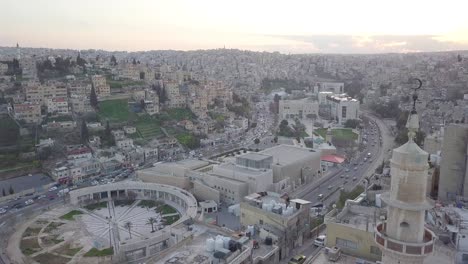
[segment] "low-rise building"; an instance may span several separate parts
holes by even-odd
[[[101,75],[93,75],[92,78],[92,83],[94,86],[96,94],[99,97],[105,97],[110,95],[110,84],[109,86],[106,82],[106,77]]]
[[[252,193],[245,197],[243,202],[240,205],[240,221],[242,226],[253,226],[255,231],[260,241],[264,241],[268,244],[275,245],[280,248],[280,260],[288,258],[292,253],[292,249],[302,246],[304,239],[310,231],[310,202],[302,199],[290,199],[286,196],[282,196],[277,193],[269,192]]]
[[[65,115],[69,114],[69,107],[67,99],[62,97],[57,97],[53,98],[48,98],[46,102],[47,108],[47,112],[51,114],[54,114]]]
[[[124,126],[123,129],[125,133],[125,134],[129,135],[127,134],[132,134],[136,133],[136,127],[130,126]]]
[[[372,261],[376,261],[381,260],[382,253],[374,240],[374,229],[376,225],[376,221],[381,219],[379,217],[385,217],[386,213],[380,208],[355,204],[347,203],[345,207],[340,211],[337,209],[332,209],[325,217],[325,223],[327,228],[326,247],[339,247],[344,253]],[[360,196],[357,198],[363,200]]]
[[[125,139],[116,140],[115,142],[117,147],[124,150],[129,150],[127,149],[133,148],[133,139],[127,138],[123,138]]]
[[[27,123],[39,123],[42,121],[41,110],[41,105],[36,103],[25,103],[21,104],[15,104],[13,105],[14,117],[16,120],[22,120]]]

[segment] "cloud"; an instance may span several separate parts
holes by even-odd
[[[309,44],[316,48],[315,52],[326,53],[375,53],[412,52],[416,51],[427,52],[439,51],[458,50],[468,49],[468,42],[461,42],[435,35],[383,35],[363,36],[341,35],[312,35],[304,36],[294,35],[284,36],[276,35],[275,38],[293,40],[297,42],[302,42],[305,44]],[[298,53],[298,52],[291,50],[291,52]]]

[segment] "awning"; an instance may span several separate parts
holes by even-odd
[[[334,155],[325,155],[321,157],[321,160],[324,161],[334,163],[340,164],[344,162],[345,159],[342,157]]]

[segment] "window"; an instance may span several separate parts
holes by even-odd
[[[371,246],[370,248],[370,252],[371,254],[380,256],[382,254],[379,248],[375,246]]]
[[[342,118],[346,118],[347,114],[347,107],[346,106],[342,106]]]
[[[404,221],[400,223],[400,227],[405,228],[409,228],[409,224],[406,222]]]
[[[353,249],[357,249],[357,243],[353,241],[348,240],[339,238],[336,238],[336,245],[339,247]]]
[[[261,218],[259,221],[260,226],[261,225],[263,225],[263,220]]]
[[[462,254],[462,260],[463,262],[468,261],[468,254]]]

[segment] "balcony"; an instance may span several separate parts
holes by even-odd
[[[384,223],[380,223],[375,227],[374,240],[382,249],[392,251],[401,254],[412,256],[426,256],[432,254],[434,250],[434,245],[436,237],[432,231],[425,229],[424,237],[423,242],[419,243],[404,242],[392,239],[387,236]]]

